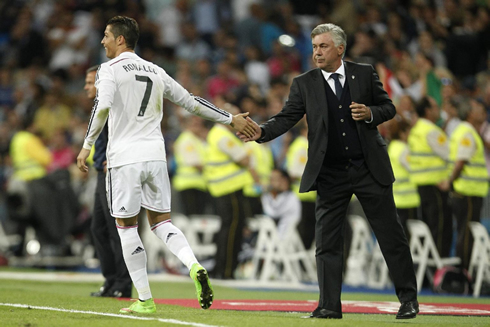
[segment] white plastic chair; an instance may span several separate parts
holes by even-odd
[[[0,223],[0,253],[3,252],[8,252],[8,251],[12,245],[16,245],[20,243],[21,239],[22,239],[20,235],[15,234],[11,235],[7,235],[3,227],[1,221]]]
[[[479,297],[480,295],[483,279],[490,280],[490,238],[487,230],[484,225],[478,222],[470,222],[470,227],[474,240],[469,268],[469,272],[470,276],[475,276],[475,282],[473,288],[474,289],[473,294],[474,297]]]
[[[420,220],[415,220],[409,219],[407,222],[407,227],[411,235],[410,244],[410,248],[414,265],[418,265],[416,273],[418,292],[420,292],[422,285],[425,272],[431,281],[433,277],[427,269],[429,267],[436,267],[434,268],[439,269],[446,265],[456,265],[461,263],[461,259],[457,257],[441,258],[436,247],[429,228],[426,223]]]
[[[383,289],[391,285],[388,273],[388,269],[378,244],[366,219],[357,215],[351,215],[347,217],[352,230],[352,237],[350,250],[347,262],[346,276],[344,282],[349,285],[356,286],[366,285],[372,288]]]
[[[305,249],[303,242],[295,225],[290,228],[283,239],[280,241],[285,250],[285,254],[287,258],[290,262],[294,272],[300,281],[317,281],[317,273],[315,264],[315,260],[311,258],[309,251]]]
[[[368,263],[374,246],[374,241],[371,230],[365,218],[357,215],[349,215],[347,218],[352,231],[352,236],[349,254],[348,253],[346,272],[344,280],[344,283],[351,286],[358,286],[365,285],[367,282]]]
[[[370,263],[369,268],[367,286],[377,289],[383,289],[391,286],[392,285],[391,281],[389,277],[389,271],[386,262],[382,253],[379,245],[377,241],[376,241],[374,246]]]
[[[180,260],[174,255],[170,251],[164,242],[154,234],[149,226],[145,226],[141,231],[141,235],[147,256],[147,269],[151,272],[157,271],[163,267],[160,258],[164,256],[167,268],[176,269],[181,266]],[[184,214],[174,213],[171,216],[172,223],[181,230],[186,237],[189,224],[189,219]]]
[[[305,277],[311,280],[316,280],[316,271],[310,257],[304,247],[298,233],[295,228],[288,231],[287,235],[282,241],[278,236],[276,223],[270,217],[263,215],[258,215],[257,219],[251,220],[250,229],[258,232],[258,237],[252,261],[252,277],[264,282],[270,280],[283,280],[298,284]],[[305,270],[305,275],[303,275],[301,264]]]
[[[217,249],[214,239],[215,234],[218,233],[221,227],[221,218],[216,215],[190,215],[186,232],[187,239],[197,259],[204,259],[208,257],[215,256]]]

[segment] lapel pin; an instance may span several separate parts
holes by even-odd
[[[355,79],[355,77],[356,76],[352,75],[352,79]]]

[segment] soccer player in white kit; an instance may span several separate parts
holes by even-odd
[[[220,109],[203,99],[192,95],[169,76],[162,68],[137,56],[134,51],[139,35],[138,24],[134,19],[117,15],[108,21],[102,41],[107,56],[111,60],[101,65],[96,76],[97,93],[83,146],[77,158],[77,165],[82,172],[88,171],[86,160],[107,119],[109,127],[109,139],[107,149],[107,194],[109,207],[115,219],[122,246],[124,259],[139,297],[129,308],[123,308],[120,312],[154,313],[156,309],[149,285],[146,267],[146,255],[143,244],[138,234],[137,224],[140,207],[146,208],[151,229],[188,268],[196,287],[198,300],[202,308],[207,309],[212,304],[213,293],[207,272],[198,262],[183,233],[170,222],[170,184],[167,170],[165,146],[160,124],[163,116],[163,98],[170,100],[190,112],[206,119],[225,124],[229,124],[237,130],[251,137],[255,132],[248,113],[233,115]]]

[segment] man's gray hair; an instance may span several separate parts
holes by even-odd
[[[324,24],[321,24],[317,26],[312,30],[311,35],[311,39],[318,35],[326,33],[330,33],[331,36],[335,46],[337,47],[342,44],[344,47],[344,55],[345,53],[347,36],[346,35],[342,28],[334,24],[328,23]]]

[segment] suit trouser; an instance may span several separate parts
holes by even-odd
[[[437,249],[441,257],[449,257],[452,244],[453,226],[451,209],[449,205],[449,193],[441,191],[436,185],[424,185],[422,186],[418,186],[418,190],[421,200],[422,219],[428,226],[431,231]]]
[[[346,221],[346,214],[349,203],[353,194],[356,195],[376,236],[394,283],[396,294],[401,302],[415,300],[417,296],[416,279],[411,255],[406,236],[397,215],[392,192],[392,185],[384,186],[376,182],[364,163],[361,167],[351,166],[341,169],[323,167],[317,181],[318,192],[316,216],[316,253],[317,269],[320,293],[319,307],[338,312],[342,312],[340,299],[341,294],[343,257],[344,225]]]
[[[469,223],[473,221],[480,222],[481,209],[483,204],[483,197],[478,197],[464,196],[453,192],[451,199],[451,205],[457,225],[457,233],[456,256],[462,259],[462,267],[468,269],[471,257],[473,239],[470,228]]]
[[[315,202],[307,201],[301,201],[302,208],[301,213],[302,216],[297,228],[305,249],[310,249],[314,240],[315,236]]]
[[[401,223],[408,239],[410,236],[407,226],[407,221],[408,219],[417,220],[419,215],[418,213],[419,209],[419,207],[414,207],[410,208],[397,208],[397,212]]]
[[[131,292],[132,286],[132,282],[127,269],[123,256],[120,238],[115,225],[115,218],[111,216],[108,206],[106,193],[105,172],[99,171],[97,176],[97,180],[94,204],[94,210],[91,225],[91,230],[97,255],[99,259],[102,273],[105,279],[104,287],[114,290],[125,291]]]
[[[247,202],[241,190],[219,197],[215,197],[215,202],[217,215],[221,217],[221,228],[217,235],[216,241],[217,245],[216,264],[213,273],[213,277],[220,278],[234,278],[234,273],[238,264],[238,254],[241,249],[243,237],[243,231],[245,224],[244,206]]]

